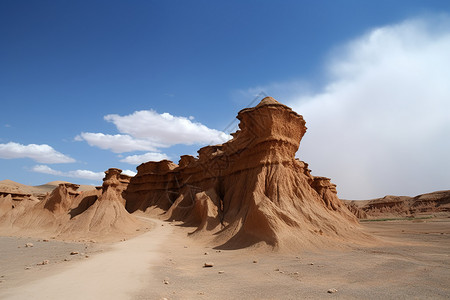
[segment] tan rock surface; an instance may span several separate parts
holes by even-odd
[[[203,147],[198,152],[200,157],[182,156],[178,165],[170,161],[150,162],[139,165],[137,175],[131,179],[127,188],[123,193],[128,211],[165,212],[166,219],[181,221],[191,226],[198,226],[196,233],[207,230],[212,244],[225,248],[240,248],[259,244],[277,248],[313,247],[328,244],[336,244],[346,241],[360,241],[369,237],[359,231],[356,217],[341,203],[336,194],[336,187],[326,177],[315,177],[311,175],[307,164],[294,158],[301,140],[306,131],[305,122],[302,116],[268,96],[255,107],[241,110],[237,117],[240,121],[239,130],[232,135],[233,139],[221,145]]]

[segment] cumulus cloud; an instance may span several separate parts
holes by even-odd
[[[130,176],[132,176],[132,177],[136,175],[137,173],[131,170],[123,170],[122,173],[123,174]]]
[[[136,155],[128,156],[121,160],[119,161],[135,165],[138,165],[145,162],[152,161],[159,161],[163,160],[168,159],[168,156],[163,153],[161,153],[150,152],[140,155]]]
[[[159,114],[152,110],[141,110],[129,115],[122,116],[115,114],[104,116],[105,120],[115,124],[118,130],[122,133],[128,134],[136,138],[148,140],[157,145],[163,145],[167,147],[178,144],[191,145],[196,144],[222,143],[232,138],[228,134],[208,127],[198,122],[193,122],[192,119],[178,116],[174,116],[168,113]]]
[[[120,134],[112,135],[100,133],[92,133],[84,132],[74,138],[78,141],[85,141],[91,146],[95,146],[106,150],[110,150],[115,153],[119,153],[137,151],[156,151],[158,146],[159,147],[163,146],[148,140],[134,138],[128,135],[124,135]]]
[[[152,110],[135,111],[133,114],[122,116],[116,114],[106,115],[104,119],[115,124],[120,134],[111,135],[111,134],[84,132],[75,137],[75,141],[86,141],[90,146],[94,146],[117,153],[133,152],[138,151],[150,151],[144,154],[129,155],[119,161],[136,165],[149,161],[158,161],[169,158],[166,154],[162,153],[160,149],[170,147],[179,144],[185,145],[202,144],[213,144],[222,143],[230,139],[231,136],[221,131],[211,129],[204,125],[198,122],[194,122],[194,116],[184,117],[174,116],[168,113],[159,114]]]
[[[28,158],[32,159],[37,162],[42,163],[54,164],[55,163],[72,163],[76,161],[74,159],[57,151],[50,146],[45,144],[38,145],[34,144],[23,145],[18,143],[12,142],[4,144],[0,144],[0,158],[7,159]]]
[[[105,174],[103,173],[105,172],[95,172],[87,170],[77,170],[65,172],[53,169],[46,165],[37,165],[32,168],[32,171],[40,173],[48,174],[58,176],[76,178],[99,181],[103,179]]]
[[[435,17],[434,20],[424,19],[413,19],[397,24],[374,29],[362,36],[336,49],[326,63],[328,81],[319,93],[290,95],[288,104],[305,117],[309,129],[303,140],[298,156],[309,163],[314,175],[330,176],[337,184],[340,198],[363,199],[382,196],[386,194],[412,195],[449,188],[450,176],[450,160],[448,156],[450,152],[450,20],[446,17]],[[272,91],[269,86],[266,92],[277,97],[277,93]]]

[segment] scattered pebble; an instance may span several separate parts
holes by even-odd
[[[299,272],[294,272],[291,274],[295,275],[299,275]]]
[[[63,260],[66,261],[66,262],[71,260],[68,259],[66,258]]]
[[[164,279],[163,282],[164,284],[168,285],[169,283],[170,282],[166,279]]]
[[[209,253],[207,252],[205,252],[204,255],[209,255]]]
[[[220,250],[216,250],[217,253],[220,253],[222,251]]]
[[[277,268],[273,271],[277,271],[277,272],[281,270],[278,268]]]
[[[85,258],[89,258],[89,255],[85,255]]]
[[[205,262],[204,265],[205,269],[207,267],[213,267],[214,265],[214,263],[210,262]]]
[[[23,269],[28,270],[32,268],[28,266]]]
[[[330,289],[326,292],[329,293],[336,293],[338,290],[334,288]]]
[[[185,244],[184,248],[188,248]]]
[[[204,292],[199,292],[196,294],[200,295],[204,295]]]
[[[39,265],[45,265],[49,264],[49,260],[44,260],[40,263],[37,264]]]
[[[313,265],[315,264],[311,262],[310,264],[309,262],[309,265]]]
[[[72,255],[76,255],[80,253],[77,251],[73,251],[69,254]]]
[[[257,260],[253,260],[253,263],[258,263],[258,261]]]
[[[225,272],[221,270],[222,271],[218,271],[218,274],[222,274],[225,273]]]

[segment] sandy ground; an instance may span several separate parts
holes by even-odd
[[[218,251],[207,247],[186,235],[191,229],[155,220],[157,225],[155,229],[133,239],[112,245],[104,244],[72,244],[61,242],[36,242],[32,248],[21,248],[29,240],[17,238],[1,238],[0,281],[0,299],[219,299],[402,299],[450,299],[450,219],[443,220],[374,222],[362,223],[363,228],[383,241],[378,247],[354,247],[349,250],[323,249],[319,251],[300,251],[291,254],[267,253],[251,250]],[[45,255],[54,256],[53,260],[62,262],[39,266],[34,265],[44,259]],[[74,259],[66,253],[77,249],[89,254],[89,258],[79,255]],[[214,267],[203,268],[204,262],[212,262]],[[71,262],[63,262],[65,257],[72,258]],[[337,289],[336,293],[326,293],[330,289]],[[28,271],[24,268],[28,266],[33,266]],[[53,252],[47,249],[54,246]]]

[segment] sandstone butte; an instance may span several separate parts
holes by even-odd
[[[234,249],[252,246],[266,245],[274,249],[293,249],[319,247],[366,241],[372,239],[360,230],[357,218],[337,196],[336,187],[329,178],[311,176],[307,163],[295,158],[301,140],[306,131],[305,122],[302,116],[270,97],[266,97],[257,106],[241,110],[238,114],[239,130],[232,134],[233,138],[224,144],[203,147],[198,152],[198,158],[186,155],[181,156],[178,165],[168,160],[144,163],[137,167],[137,176],[131,177],[121,174],[121,170],[112,168],[107,171],[102,186],[96,190],[79,193],[76,185],[64,183],[38,203],[30,201],[0,214],[0,234],[18,234],[25,231],[38,235],[45,230],[62,239],[83,238],[116,237],[134,233],[144,225],[135,215],[143,214],[171,221],[180,221],[184,226],[193,226],[190,236],[205,240],[209,245],[224,249]],[[2,206],[7,206],[13,201],[3,196]]]

